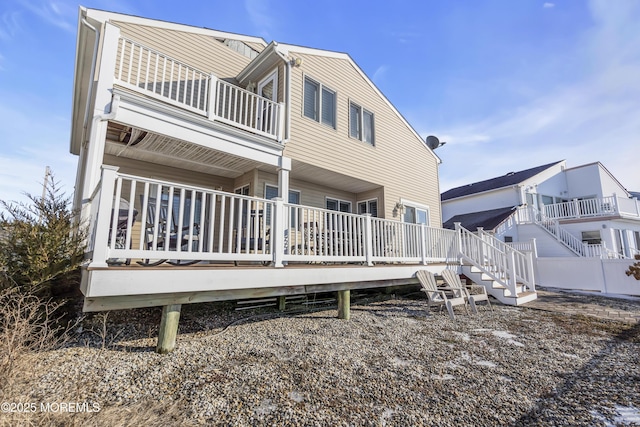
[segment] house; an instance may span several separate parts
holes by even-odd
[[[616,258],[631,258],[640,251],[640,203],[634,195],[626,190],[614,176],[599,162],[568,168],[563,160],[451,189],[442,194],[442,208],[445,228],[454,229],[454,222],[460,222],[463,227],[475,230],[480,227],[506,243],[523,242],[535,238],[538,257],[570,257],[574,256]]]
[[[79,156],[74,203],[90,232],[82,283],[86,311],[164,305],[163,323],[184,303],[329,291],[337,291],[347,306],[349,289],[416,283],[415,272],[423,267],[436,271],[459,264],[457,233],[442,229],[438,174],[439,158],[348,54],[273,42],[254,37],[80,7],[77,38],[70,151]],[[515,279],[509,297],[517,299]]]

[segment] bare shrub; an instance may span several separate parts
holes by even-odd
[[[629,276],[633,276],[636,280],[640,280],[640,255],[635,255],[635,258],[636,262],[631,265],[627,271],[625,271],[626,275]]]
[[[16,288],[10,288],[0,291],[0,397],[6,396],[15,380],[23,377],[23,373],[29,369],[28,359],[32,353],[51,349],[62,344],[66,337],[65,332],[61,326],[55,326],[59,317],[57,310],[63,304],[49,300],[44,300],[31,293],[22,292]]]

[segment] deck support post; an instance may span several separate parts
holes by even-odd
[[[281,311],[285,311],[286,305],[286,296],[278,296],[278,310]]]
[[[157,346],[156,351],[161,354],[171,353],[175,348],[179,322],[181,308],[180,304],[165,305],[162,310],[162,315],[159,329]]]
[[[350,320],[350,290],[339,290],[338,293],[338,319]]]

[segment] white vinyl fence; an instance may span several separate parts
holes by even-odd
[[[611,294],[640,295],[640,282],[624,273],[634,261],[630,260],[590,258],[580,257],[545,257],[537,259],[537,285],[565,289],[594,291]]]

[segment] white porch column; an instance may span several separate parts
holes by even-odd
[[[120,28],[106,22],[103,37],[102,53],[100,59],[100,66],[97,73],[97,83],[95,89],[95,101],[92,119],[86,125],[90,132],[86,141],[81,141],[81,144],[85,145],[86,157],[83,177],[78,179],[78,183],[82,180],[80,203],[82,207],[81,220],[87,221],[90,209],[88,203],[91,195],[94,191],[101,177],[101,167],[103,160],[107,127],[107,120],[113,117],[117,107],[118,99],[113,97],[112,93],[120,32]]]
[[[364,214],[365,220],[365,228],[364,232],[365,246],[365,257],[367,266],[373,266],[372,255],[373,257],[373,238],[371,214],[367,213],[368,214]]]
[[[280,161],[280,165],[278,171],[278,196],[288,202],[289,188],[289,175],[291,168],[291,159],[286,157],[281,157]]]
[[[284,200],[279,197],[274,199],[274,221],[271,235],[273,262],[274,267],[279,268],[284,267],[283,259],[285,250],[285,211]]]
[[[111,223],[114,200],[114,191],[118,168],[111,166],[102,166],[102,178],[100,184],[100,191],[98,200],[93,200],[92,205],[97,204],[97,210],[95,205],[92,210],[95,214],[95,218],[90,218],[91,221],[95,221],[95,227],[93,222],[88,222],[90,230],[96,230],[89,237],[93,251],[92,258],[91,267],[107,267],[109,234]]]

